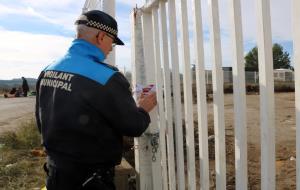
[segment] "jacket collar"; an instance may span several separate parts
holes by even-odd
[[[82,39],[75,39],[72,43],[72,44],[68,51],[68,52],[72,54],[76,53],[75,54],[83,56],[93,60],[97,62],[103,62],[105,58],[103,51],[94,45],[87,41]]]

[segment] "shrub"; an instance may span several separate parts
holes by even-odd
[[[32,149],[32,148],[40,146],[41,142],[41,138],[36,126],[35,122],[32,118],[29,122],[21,124],[20,129],[16,132],[7,132],[3,134],[0,138],[0,144],[4,144],[4,148],[19,149]]]
[[[45,161],[45,157],[36,157],[31,154],[31,150],[36,147],[41,148],[40,143],[40,136],[36,127],[34,120],[30,120],[32,121],[22,124],[17,132],[8,132],[0,136],[0,189],[11,190],[16,190],[39,189],[44,185],[45,173],[43,170],[42,166]]]

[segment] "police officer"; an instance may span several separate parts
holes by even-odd
[[[77,37],[72,43],[65,56],[55,63],[48,66],[40,74],[37,85],[36,114],[37,126],[42,135],[42,141],[47,153],[47,163],[44,167],[47,174],[47,190],[74,190],[78,189],[109,190],[116,189],[113,182],[114,172],[114,166],[120,163],[122,152],[122,136],[138,137],[146,130],[150,122],[149,112],[156,106],[156,94],[152,93],[142,96],[136,104],[129,89],[129,83],[118,69],[103,62],[112,49],[114,45],[125,45],[118,37],[118,29],[116,20],[104,12],[96,10],[83,13],[76,22],[77,26]]]

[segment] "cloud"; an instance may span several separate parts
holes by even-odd
[[[19,14],[23,15],[25,14],[29,14],[26,9],[27,8],[21,7],[10,7],[3,4],[0,4],[0,16],[6,15],[9,14]]]
[[[273,41],[288,41],[292,40],[291,28],[291,0],[284,0],[286,1],[278,0],[271,0],[270,3],[270,8],[272,32]],[[243,0],[241,3],[242,7],[243,31],[245,41],[256,41],[257,37],[257,33],[256,2],[254,1]],[[227,30],[229,30],[230,26],[229,22],[224,19],[226,24],[225,25]],[[224,11],[228,12],[228,5],[224,7]],[[229,13],[224,13],[228,15]]]
[[[42,65],[46,64],[65,52],[64,49],[68,47],[68,43],[72,39],[67,37],[62,37],[62,33],[50,35],[32,34],[20,31],[8,31],[5,25],[0,25],[0,38],[1,42],[0,47],[1,52],[0,61],[1,72],[3,65],[2,61],[9,61],[5,65],[7,69],[11,68],[12,72],[21,65],[25,68],[34,69],[31,73],[35,73],[43,67],[41,66],[36,67],[42,62],[36,63],[34,51],[46,58],[39,60],[44,61]],[[5,4],[0,2],[0,19],[12,17],[16,15],[33,18],[66,31],[70,34],[74,31],[74,21],[78,16],[86,0],[38,0],[9,0]],[[116,0],[117,16],[121,38],[126,41],[126,46],[117,48],[116,61],[122,69],[124,64],[130,69],[131,61],[130,36],[131,31],[130,18],[130,13],[137,3],[138,7],[144,6],[145,0]],[[272,28],[273,40],[279,42],[291,41],[291,0],[281,1],[283,0],[271,0]],[[242,9],[243,29],[244,42],[245,46],[244,51],[252,47],[256,44],[256,13],[255,1],[241,0]],[[229,0],[219,0],[222,48],[223,65],[228,65],[231,61],[231,46],[230,33],[231,27],[229,13]],[[210,57],[211,51],[209,39],[209,26],[208,7],[207,0],[201,0],[203,28],[205,39],[204,44],[206,65],[211,66],[211,59]],[[192,11],[189,11],[189,28],[191,32],[190,36],[192,37],[193,22]],[[191,5],[193,0],[188,0],[188,10],[192,10]],[[194,58],[194,48],[191,48],[191,62]],[[22,44],[16,47],[9,44],[9,42],[14,44]],[[178,11],[180,5],[177,0],[176,7]],[[4,73],[0,73],[0,78],[3,78]],[[177,12],[177,19],[180,18],[179,12]],[[181,35],[179,31],[178,38]],[[56,48],[54,47],[64,47],[64,48]]]
[[[32,7],[37,8],[41,8],[56,9],[58,8],[70,6],[74,1],[75,0],[37,0],[23,0],[24,4],[25,4]],[[84,2],[83,0],[80,1]]]
[[[22,31],[9,31],[6,26],[0,25],[0,38],[1,42],[0,47],[0,79],[6,79],[14,77],[18,77],[23,75],[31,77],[37,77],[42,68],[65,53],[65,50],[69,45],[71,38],[61,36],[61,34],[45,35],[35,33],[33,34]],[[85,0],[75,1],[68,0],[66,1],[48,1],[22,0],[17,3],[13,0],[6,4],[0,3],[0,19],[8,16],[19,16],[38,19],[53,26],[59,26],[65,30],[74,31],[74,27],[73,23],[84,4]],[[130,57],[131,53],[130,46],[130,14],[131,8],[127,7],[118,11],[119,15],[118,22],[119,20],[120,33],[127,46],[117,48],[117,57],[116,55],[117,64],[123,69],[125,65],[129,70],[131,61]],[[77,7],[77,9],[70,9],[69,12],[67,6]],[[123,2],[123,4],[130,5],[131,1]],[[15,46],[11,44],[23,44],[20,46]],[[20,27],[18,30],[22,30]],[[37,55],[39,55],[37,60]]]
[[[26,16],[30,18],[37,18],[41,20],[43,22],[54,25],[58,25],[64,29],[71,30],[73,30],[74,26],[74,22],[75,20],[78,16],[81,11],[81,8],[79,8],[75,9],[78,5],[78,1],[77,4],[74,4],[70,7],[74,7],[74,8],[73,10],[69,8],[68,7],[63,9],[58,3],[50,3],[50,8],[46,6],[49,4],[35,3],[25,3],[25,1],[21,1],[21,3],[16,6],[12,4],[5,4],[5,5],[0,3],[0,18],[8,15],[13,16],[17,15]],[[62,4],[66,4],[70,5],[70,2],[66,2]],[[32,1],[35,2],[40,2],[38,1]]]
[[[1,29],[0,32],[0,42],[1,40],[0,49],[0,79],[9,79],[18,77],[22,76],[31,77],[37,77],[42,69],[49,64],[63,55],[71,42],[72,38],[65,37],[53,35],[40,35],[14,31],[9,31]]]

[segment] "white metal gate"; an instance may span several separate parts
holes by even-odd
[[[201,6],[201,0],[193,0],[192,10],[188,10],[187,0],[146,0],[145,5],[139,9],[135,9],[132,15],[132,49],[133,83],[142,85],[155,84],[157,90],[158,108],[151,113],[152,123],[144,136],[135,140],[136,148],[136,167],[139,174],[139,186],[141,190],[148,189],[168,189],[172,190],[179,189],[196,189],[196,183],[200,182],[200,189],[210,189],[209,177],[207,110],[204,59]],[[272,44],[270,10],[270,0],[256,0],[257,33],[259,58],[259,71],[261,122],[261,189],[268,190],[275,190],[275,147],[274,114],[274,94],[272,54]],[[234,109],[236,190],[248,189],[246,106],[245,81],[241,11],[241,0],[227,0],[230,2],[231,32],[233,59]],[[218,0],[208,0],[208,7],[209,12],[212,64],[214,112],[215,152],[216,189],[226,189],[226,166],[223,80],[220,33]],[[296,105],[297,145],[297,162],[300,163],[300,127],[300,77],[300,0],[293,0],[293,9],[292,16],[293,20]],[[196,65],[197,104],[199,139],[194,139],[194,126],[190,47],[188,26],[189,20],[188,11],[192,11],[194,24],[193,30]],[[183,79],[184,104],[181,103],[181,94],[178,43],[182,47]],[[195,169],[195,141],[199,141],[200,178],[197,179]],[[297,163],[297,190],[300,190],[300,174],[299,166]],[[186,142],[186,164],[184,158],[184,139]],[[183,126],[185,126],[186,139],[183,138]],[[176,3],[180,3],[180,9],[177,13]],[[181,38],[178,38],[178,30],[181,34]],[[181,21],[177,27],[177,19]]]

